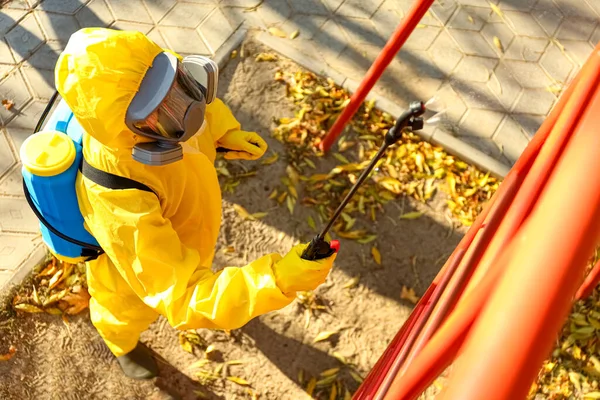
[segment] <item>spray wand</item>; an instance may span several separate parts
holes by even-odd
[[[403,130],[408,128],[414,132],[423,128],[424,122],[422,116],[426,110],[424,102],[416,101],[410,103],[409,108],[400,115],[393,126],[387,133],[383,144],[377,153],[355,183],[321,232],[313,238],[309,245],[302,254],[302,259],[309,260],[317,260],[327,258],[339,250],[339,242],[335,239],[329,243],[324,240],[325,236],[334,224],[351,198],[368,176],[387,149],[401,139]]]

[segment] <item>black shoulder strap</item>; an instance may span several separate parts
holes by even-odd
[[[136,189],[153,193],[155,192],[147,186],[137,181],[100,170],[92,166],[83,157],[82,162],[82,169],[81,171],[84,176],[93,182],[101,186],[111,189],[119,190],[120,189]]]

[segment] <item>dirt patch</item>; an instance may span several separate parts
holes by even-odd
[[[249,382],[251,390],[263,399],[302,399],[309,377],[317,377],[325,370],[341,366],[340,379],[347,388],[354,391],[359,385],[338,358],[346,358],[364,376],[373,365],[409,314],[412,305],[399,299],[402,286],[413,287],[421,295],[462,236],[463,230],[452,228],[442,194],[438,194],[427,206],[404,197],[388,204],[376,223],[365,220],[356,222],[377,234],[376,244],[382,255],[382,266],[377,266],[370,253],[372,244],[362,245],[342,239],[340,254],[328,281],[316,291],[327,309],[315,315],[306,327],[305,308],[298,301],[282,310],[256,319],[240,330],[229,333],[218,331],[199,330],[200,337],[216,348],[217,360],[242,360],[241,364],[228,366],[218,373],[237,376]],[[196,381],[196,375],[190,365],[204,357],[203,353],[189,354],[180,347],[177,333],[162,317],[142,334],[142,341],[150,347],[159,359],[160,377],[148,382],[133,381],[123,376],[115,361],[85,314],[64,321],[59,317],[41,313],[0,320],[0,353],[4,353],[10,344],[16,346],[17,352],[10,361],[0,363],[0,398],[5,399],[154,399],[167,398],[167,392],[188,399],[198,398],[197,389],[210,398],[253,398],[246,388],[223,379],[204,386]],[[298,241],[308,241],[316,233],[307,225],[307,217],[315,211],[297,205],[292,216],[285,206],[278,206],[267,197],[285,174],[286,161],[281,159],[266,167],[259,162],[231,163],[230,168],[257,167],[257,175],[242,181],[233,193],[224,193],[223,216],[215,267],[240,266],[269,252],[285,253]],[[274,119],[292,115],[292,103],[286,98],[285,87],[273,79],[277,68],[296,70],[297,66],[289,61],[255,62],[253,55],[268,50],[249,40],[243,47],[244,58],[235,58],[221,74],[219,96],[231,107],[244,129],[258,131],[268,141],[271,151],[283,154],[281,144],[269,137]],[[237,203],[251,212],[268,212],[267,216],[258,221],[243,221],[232,207]],[[425,214],[416,220],[400,220],[399,216],[414,209]],[[313,340],[321,331],[340,331],[329,339],[315,344]],[[348,279],[359,276],[360,280],[354,288],[343,288]],[[320,160],[316,172],[326,172],[329,160]]]

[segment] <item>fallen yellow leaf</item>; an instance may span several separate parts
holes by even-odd
[[[48,286],[49,289],[53,289],[59,283],[64,272],[63,268],[54,274],[50,280]]]
[[[69,290],[68,289],[64,289],[60,291],[53,294],[45,299],[42,303],[44,307],[56,302],[62,299],[66,295]]]
[[[251,219],[251,215],[250,214],[245,208],[240,205],[236,204],[234,204],[233,207],[234,209],[242,219],[246,220],[247,219]]]
[[[337,385],[334,384],[331,389],[330,396],[329,395],[329,400],[336,400],[337,398]]]
[[[249,386],[250,384],[249,382],[242,378],[234,376],[231,376],[227,377],[227,381],[228,380],[242,386]]]
[[[277,55],[270,53],[260,53],[256,56],[255,61],[260,62],[270,62],[277,61],[278,59]]]
[[[279,154],[277,153],[273,153],[273,155],[265,159],[260,163],[264,165],[269,165],[275,163],[279,158]]]
[[[48,263],[48,264],[37,276],[41,277],[45,276],[54,275],[56,272],[57,268],[56,263],[56,259],[52,257],[52,262]]]
[[[292,213],[292,216],[294,211],[295,205],[295,199],[290,196],[286,197],[287,207],[291,215]]]
[[[207,359],[201,359],[189,365],[187,368],[190,369],[200,368],[210,363],[211,361]]]
[[[391,192],[395,194],[400,194],[402,190],[402,186],[401,182],[397,179],[390,177],[386,177],[379,180],[378,183],[380,185]]]
[[[343,286],[343,288],[348,289],[353,288],[357,286],[360,280],[360,275],[358,275],[348,280]]]
[[[362,244],[367,244],[373,241],[377,238],[377,235],[370,235],[362,239],[356,241],[359,243]]]
[[[500,8],[496,5],[490,2],[489,1],[490,6],[494,13],[496,13],[499,17],[503,19],[504,17],[504,15]]]
[[[321,332],[314,338],[313,343],[318,343],[316,342],[324,341],[335,335],[339,333],[340,332],[336,330],[334,331],[325,331]]]
[[[333,156],[339,161],[345,164],[350,164],[350,162],[346,157],[339,153],[334,153]]]
[[[277,27],[271,27],[267,29],[269,30],[268,31],[271,35],[282,38],[287,38],[287,34],[284,31]]]
[[[494,36],[493,39],[494,44],[498,49],[501,53],[505,53],[503,52],[505,51],[502,43],[500,39],[496,36]]]
[[[304,158],[304,161],[310,168],[315,169],[316,169],[316,166],[313,161],[308,158]]]
[[[320,376],[325,377],[330,377],[328,376],[336,375],[340,370],[339,366],[334,368],[328,369],[320,373]]]
[[[289,38],[293,40],[294,39],[299,36],[300,33],[299,30],[297,30],[293,32],[289,35]]]
[[[289,192],[291,196],[295,198],[296,199],[298,198],[298,194],[296,188],[291,184],[287,186]]]
[[[11,345],[10,347],[9,345],[8,353],[0,355],[0,361],[7,361],[11,359],[17,351],[15,346]]]
[[[249,219],[253,220],[257,220],[263,218],[269,214],[266,212],[260,212],[256,213],[250,214]]]
[[[43,312],[43,310],[35,306],[30,304],[22,303],[23,304],[18,304],[14,306],[14,308],[20,311],[22,311],[30,313],[39,313]]]
[[[373,246],[371,250],[371,253],[376,264],[381,265],[381,255],[378,249],[374,246]]]
[[[32,285],[32,298],[36,306],[37,305],[41,305],[41,303],[35,285]]]
[[[363,238],[366,232],[363,230],[353,230],[355,231],[345,232],[337,232],[338,236],[339,236],[346,239],[359,239]]]
[[[208,346],[207,347],[204,352],[206,357],[210,360],[212,353],[213,355],[216,350],[216,347],[212,344]]]
[[[284,191],[277,197],[277,202],[280,204],[285,200],[288,194],[288,193]]]
[[[547,86],[546,89],[548,92],[556,94],[561,92],[563,88],[562,85],[558,84],[555,84],[551,86]]]
[[[404,286],[403,285],[401,293],[400,298],[404,300],[407,300],[415,304],[419,301],[419,297],[416,294],[413,288],[408,288]]]
[[[193,390],[193,392],[198,398],[203,400],[205,399],[209,399],[208,395],[200,390]]]
[[[330,175],[328,174],[315,174],[310,177],[309,180],[315,182],[323,181],[329,179]]]
[[[337,377],[336,375],[332,375],[321,379],[316,382],[316,387],[319,388],[325,387],[330,385],[335,381]]]
[[[414,211],[416,212],[409,212],[401,215],[400,218],[403,219],[416,219],[420,218],[423,214],[423,213]]]
[[[316,382],[316,378],[312,377],[309,382],[306,389],[307,394],[312,397],[312,395],[316,386],[317,380]]]
[[[187,338],[185,334],[185,332],[180,332],[178,336],[180,345],[184,351],[189,352],[187,353],[193,354],[193,345]]]
[[[350,369],[349,372],[353,379],[358,383],[362,383],[364,379],[363,378],[358,372],[353,369]]]

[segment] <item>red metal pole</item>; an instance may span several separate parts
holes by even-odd
[[[423,341],[424,348],[428,349],[424,356],[420,355],[419,345],[415,346],[415,352],[416,360],[409,365],[406,375],[399,374],[390,390],[387,399],[408,399],[417,396],[437,375],[435,371],[439,374],[451,361],[451,349],[456,349],[456,343],[449,338],[448,334],[452,329],[454,322],[447,322],[434,337],[431,344],[427,340]],[[500,188],[498,194],[508,189],[509,181],[514,180],[516,185],[520,186],[549,135],[558,117],[562,111],[573,90],[574,85],[570,85],[565,92],[547,119],[515,165]],[[488,273],[466,292],[450,318],[456,321],[457,316],[468,314],[474,319],[473,310],[464,307],[479,307],[482,305],[472,297],[478,292],[481,296],[490,293],[493,287],[491,283],[497,278],[490,278],[491,271],[485,268]],[[463,319],[463,332],[454,336],[454,341],[461,340],[461,335],[466,334],[467,325],[467,319]],[[495,269],[494,275],[498,276],[498,266],[493,265],[489,268]],[[499,253],[493,258],[498,262]],[[507,251],[505,246],[503,250],[505,256]],[[518,195],[522,196],[523,192],[519,191]],[[485,297],[480,297],[481,302]],[[474,283],[472,278],[470,283]]]
[[[502,217],[506,214],[512,202],[519,187],[519,183],[514,175],[508,177],[508,181],[504,182],[505,187],[498,197],[496,204],[489,217],[489,221],[485,225],[484,229],[481,230],[481,234],[471,247],[473,247],[458,269],[456,276],[453,278],[449,287],[443,298],[437,305],[434,310],[433,314],[422,331],[404,366],[401,371],[400,375],[410,367],[410,363],[423,348],[440,326],[449,313],[454,307],[462,294],[470,278],[479,265],[479,261],[484,253],[502,221]]]
[[[319,148],[324,151],[328,151],[337,139],[348,122],[356,112],[368,94],[400,49],[432,4],[434,0],[415,0],[414,5],[404,17],[376,59],[367,72],[364,78],[356,91],[352,96],[350,102],[340,115],[323,140],[319,145]]]
[[[498,231],[481,261],[480,267],[470,285],[472,286],[477,284],[478,279],[497,258],[521,226],[535,203],[571,135],[573,128],[580,117],[584,106],[591,95],[586,88],[589,83],[581,82],[580,76],[584,75],[588,81],[592,75],[586,74],[590,66],[586,65],[577,78],[571,83],[537,133],[533,140],[540,140],[543,136],[544,143],[539,152],[522,184],[514,204],[504,217]]]
[[[434,307],[453,276],[464,255],[464,251],[460,250],[457,254],[450,257],[447,270],[440,281],[439,285],[435,286],[430,299],[421,311],[418,320],[410,327],[407,335],[398,352],[392,361],[385,375],[379,378],[374,399],[382,399],[392,383],[395,377],[403,365],[410,352],[413,345],[421,331],[426,324]]]
[[[463,254],[467,251],[479,231],[483,228],[489,212],[493,210],[495,201],[502,191],[507,190],[512,176],[516,177],[517,181],[521,181],[531,165],[548,133],[550,128],[543,132],[543,128],[548,123],[545,123],[515,165],[496,194],[488,203],[457,247],[437,276],[432,284],[400,331],[392,341],[369,374],[353,398],[359,400],[371,398],[379,388],[384,379],[394,378],[396,374],[392,369],[396,363],[402,363],[400,357],[401,351],[405,349],[411,336],[416,338],[431,312],[436,305],[440,296],[430,297],[430,291],[434,289],[439,290],[443,282],[452,277],[452,263],[459,261],[459,252]],[[417,312],[420,313],[419,320],[415,322],[413,318]],[[563,99],[568,94],[566,90]],[[406,332],[407,324],[410,326]],[[559,108],[559,104],[554,108]]]
[[[464,252],[468,249],[477,233],[483,224],[497,197],[496,194],[488,203],[469,230],[435,278],[433,282],[422,297],[406,322],[378,361],[354,396],[353,400],[361,400],[373,397],[375,391],[379,389],[383,381],[389,377],[393,379],[399,367],[395,366],[410,337],[417,335],[437,301],[436,297],[432,297],[435,291],[449,279],[453,272],[452,266],[454,262],[459,262]]]
[[[596,89],[600,76],[600,57],[595,52],[587,62],[595,67],[595,83],[587,89],[595,93],[572,137],[529,218],[513,241],[513,255],[505,273],[472,329],[444,397],[448,400],[456,399],[465,400],[477,399],[500,400],[525,398],[542,362],[548,354],[569,311],[589,257],[593,252],[600,236],[600,183],[600,158],[598,154],[600,143],[597,127],[600,123],[600,92]]]
[[[415,358],[411,366],[403,376],[397,375],[392,385],[386,395],[384,400],[407,400],[417,398],[454,359],[464,340],[472,323],[476,318],[503,271],[504,263],[496,263],[490,270],[475,289],[464,298],[464,306],[459,306],[452,312],[444,323],[422,350]],[[503,255],[507,258],[510,254],[510,249]]]
[[[372,399],[375,392],[387,375],[389,370],[392,366],[393,362],[397,359],[398,353],[403,347],[408,335],[421,317],[422,311],[425,306],[426,301],[421,304],[417,304],[415,308],[411,313],[409,317],[405,322],[400,330],[365,379],[353,397],[354,400],[361,399]],[[433,290],[433,285],[429,287]]]
[[[590,272],[587,276],[582,284],[578,290],[576,296],[576,300],[580,300],[585,298],[589,296],[600,281],[600,261],[598,261]]]
[[[499,191],[500,193],[510,180],[509,177],[514,175],[517,181],[522,182],[525,176],[528,172],[542,145],[547,138],[563,108],[566,102],[571,95],[574,84],[571,84],[563,94],[551,113],[521,157],[515,165]],[[407,335],[402,332],[402,343],[398,343],[398,335],[390,345],[388,349],[380,359],[361,387],[355,398],[356,399],[370,398],[373,395],[372,388],[377,388],[379,383],[382,382],[381,375],[386,373],[385,368],[381,368],[382,363],[390,364],[388,357],[393,357],[394,354],[390,353],[390,348],[396,347],[406,348]],[[426,319],[426,314],[419,308],[421,315],[417,324],[410,323],[415,327],[410,330],[412,336],[419,333],[418,327],[422,327]],[[479,218],[464,239],[468,238],[471,234],[475,235],[480,228],[485,215],[480,215],[481,219]],[[443,279],[444,275],[443,269],[435,280],[436,286]],[[430,313],[435,304],[435,299],[431,298],[427,305]],[[486,208],[482,214],[485,214],[489,208]],[[457,251],[461,247],[462,243],[457,247]],[[419,348],[417,348],[414,354],[418,353]],[[468,248],[468,245],[462,248]],[[427,342],[424,339],[422,343]],[[391,375],[389,371],[387,375]],[[474,283],[472,278],[471,283]]]
[[[522,183],[528,176],[538,181],[540,174],[534,173],[528,174],[532,165],[536,162],[535,155],[541,152],[542,143],[546,149],[549,145],[544,143],[548,137],[550,132],[572,91],[574,86],[570,86],[547,119],[532,142],[527,148],[522,157],[504,181],[502,190],[498,193],[502,198],[491,212],[489,219],[475,244],[475,248],[467,254],[466,258],[460,268],[460,272],[433,311],[431,318],[427,323],[407,360],[404,370],[409,366],[411,361],[424,346],[441,324],[448,312],[453,308],[473,273],[481,267],[481,261],[484,254],[488,256],[490,244],[496,242],[500,239],[504,244],[503,248],[506,248],[506,243],[515,232],[501,232],[498,227],[504,225],[506,219],[513,211],[512,203],[518,189],[519,198],[523,197]],[[494,255],[487,261],[497,259],[499,253],[494,251]],[[489,269],[488,264],[484,270]],[[524,201],[529,202],[528,197]],[[518,204],[519,200],[514,200]]]

